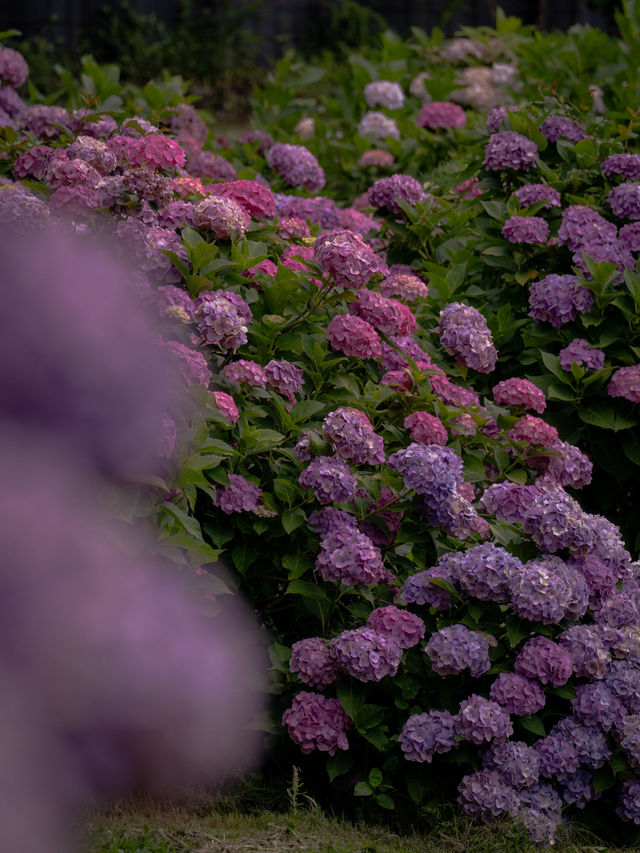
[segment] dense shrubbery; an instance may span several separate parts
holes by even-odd
[[[640,823],[640,704],[640,570],[623,542],[637,548],[638,525],[629,512],[636,498],[640,278],[636,269],[639,156],[634,154],[640,39],[637,21],[625,16],[623,45],[590,28],[544,37],[502,17],[497,32],[478,31],[449,43],[417,32],[409,44],[387,35],[380,50],[352,57],[349,68],[307,67],[290,55],[255,99],[260,128],[222,146],[177,92],[151,84],[136,93],[134,120],[112,110],[25,105],[15,91],[25,80],[20,58],[3,48],[0,57],[5,186],[0,189],[0,222],[34,229],[64,216],[80,234],[109,233],[137,263],[136,288],[164,316],[164,337],[200,407],[199,418],[167,435],[167,451],[178,469],[155,479],[157,531],[177,562],[225,560],[272,635],[276,714],[309,761],[309,779],[325,768],[336,788],[384,810],[457,798],[466,813],[485,821],[507,814],[522,820],[536,840],[551,842],[566,808],[600,800],[600,814]],[[123,98],[113,72],[87,62],[85,84],[99,97]]]

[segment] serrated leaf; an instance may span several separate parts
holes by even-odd
[[[362,691],[351,682],[341,682],[337,684],[336,692],[337,696],[346,714],[353,720],[364,703]]]
[[[638,425],[638,419],[627,417],[615,409],[613,405],[602,403],[596,408],[582,408],[578,409],[578,414],[581,420],[589,424],[613,431],[619,431]]]

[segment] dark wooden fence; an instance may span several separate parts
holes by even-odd
[[[462,25],[478,26],[491,24],[491,8],[499,5],[508,13],[545,28],[565,29],[577,22],[586,22],[605,27],[606,21],[601,15],[588,9],[586,0],[561,0],[556,3],[543,0],[469,0],[465,3],[447,0],[378,0],[367,5],[384,15],[392,29],[406,33],[412,25],[428,30],[441,22],[447,10],[453,10],[446,29],[449,35]],[[27,35],[41,33],[55,16],[57,31],[68,46],[73,46],[81,33],[85,34],[100,23],[100,11],[106,0],[0,0],[0,29],[17,28]],[[261,0],[257,10],[247,20],[247,27],[264,42],[266,55],[276,54],[283,35],[289,36],[284,42],[301,45],[318,24],[332,3],[340,0]],[[169,25],[176,15],[181,0],[129,0],[129,5],[141,13],[152,13]],[[195,7],[212,9],[219,5],[213,0],[191,0]],[[117,0],[110,0],[112,6],[117,6]]]

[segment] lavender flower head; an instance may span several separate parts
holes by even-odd
[[[349,746],[346,733],[350,721],[338,700],[309,692],[301,692],[294,699],[291,707],[284,712],[282,719],[283,725],[287,726],[289,735],[306,755],[316,749],[333,756],[338,749],[347,750]]]
[[[469,306],[456,302],[450,304],[440,312],[440,321],[436,330],[440,336],[440,342],[448,353],[460,357],[467,366],[479,372],[487,373],[492,371],[495,367],[497,356],[497,352],[493,344],[491,333],[484,318],[480,312]]]
[[[324,233],[317,238],[313,246],[314,258],[321,268],[324,274],[332,277],[336,287],[358,290],[366,285],[372,277],[378,274],[385,275],[388,271],[387,266],[364,241],[360,235],[351,231],[338,229]]]
[[[350,468],[340,457],[316,457],[299,476],[299,483],[306,488],[313,489],[316,497],[321,504],[340,503],[348,501],[354,496],[357,486],[357,481]]]
[[[547,117],[543,122],[540,128],[541,132],[549,142],[555,142],[561,137],[566,138],[573,142],[577,142],[587,138],[587,134],[573,120],[563,116],[553,115]]]
[[[380,357],[382,351],[380,339],[376,331],[370,323],[356,316],[341,314],[332,318],[327,327],[326,337],[333,348],[342,351],[347,355],[363,359]]]
[[[504,672],[499,674],[490,687],[490,698],[504,708],[507,712],[522,716],[535,714],[545,706],[546,697],[539,683],[517,673]]]
[[[477,745],[492,741],[501,742],[509,738],[513,733],[513,726],[508,713],[499,705],[476,694],[472,694],[469,698],[460,702],[460,710],[454,718],[454,727],[457,734]]]
[[[572,674],[572,663],[570,655],[563,647],[543,636],[537,636],[528,640],[516,658],[514,666],[516,672],[530,679],[536,679],[543,684],[551,683],[555,687],[565,684]]]
[[[626,711],[624,706],[620,699],[602,682],[596,682],[580,685],[576,689],[576,697],[571,702],[574,715],[586,726],[596,726],[607,732],[620,722],[625,715]],[[640,759],[640,750],[638,755]]]
[[[519,807],[519,799],[518,792],[502,778],[496,770],[481,770],[463,777],[458,787],[458,796],[457,800],[464,814],[488,824],[505,814],[515,816]]]
[[[614,188],[609,192],[608,201],[615,216],[623,219],[640,220],[640,182],[626,182]]]
[[[613,374],[607,386],[607,392],[610,397],[621,397],[635,403],[640,402],[640,364],[617,369]]]
[[[260,488],[240,475],[232,474],[228,474],[229,485],[221,490],[218,501],[221,510],[226,514],[230,514],[245,511],[254,511],[258,505],[261,492]]]
[[[496,483],[486,488],[479,502],[482,508],[488,513],[511,523],[523,522],[526,514],[535,501],[538,494],[535,488],[505,481],[501,483]]]
[[[289,668],[291,672],[298,675],[301,680],[315,689],[322,690],[337,679],[338,673],[335,663],[330,653],[328,644],[319,636],[293,642]]]
[[[16,89],[21,87],[26,80],[29,74],[29,67],[23,56],[20,52],[8,47],[0,46],[0,81]]]
[[[405,96],[401,86],[397,83],[384,80],[376,80],[366,84],[364,90],[364,97],[369,107],[381,106],[391,110],[401,109],[404,105],[405,101]]]
[[[504,131],[492,135],[486,145],[484,163],[485,169],[494,171],[499,170],[512,169],[516,171],[528,171],[535,166],[535,161],[538,155],[538,147],[532,140],[513,131]]]
[[[218,239],[241,238],[246,232],[249,222],[248,214],[234,199],[215,196],[209,196],[196,204],[194,216],[198,227],[212,231]]]
[[[624,660],[611,660],[609,655],[608,667],[604,676],[604,682],[611,692],[622,701],[627,711],[631,714],[640,714],[640,667],[632,662]]]
[[[527,207],[545,201],[544,208],[548,209],[561,206],[561,197],[559,192],[554,188],[547,184],[527,184],[515,191],[515,195],[519,201],[522,208]]]
[[[275,388],[292,403],[296,402],[295,393],[303,387],[304,375],[302,369],[290,362],[286,361],[279,361],[271,360],[265,366],[264,371],[269,385]]]
[[[402,588],[400,598],[402,602],[431,606],[436,610],[447,610],[451,605],[451,596],[448,590],[444,589],[431,581],[432,578],[453,581],[449,568],[436,566],[425,571],[410,575],[405,581]]]
[[[403,300],[407,302],[411,302],[418,298],[423,299],[427,297],[429,291],[427,285],[416,275],[405,273],[395,273],[387,277],[380,282],[380,289],[382,294],[388,298],[395,298]]]
[[[229,381],[234,383],[245,384],[252,387],[259,387],[266,388],[267,378],[265,371],[260,365],[252,361],[243,359],[239,359],[223,366],[222,373]]]
[[[269,166],[283,178],[290,186],[301,186],[312,192],[317,192],[325,186],[325,174],[314,155],[305,146],[276,143],[266,152],[266,158]]]
[[[456,741],[453,716],[447,711],[431,711],[426,713],[416,714],[408,718],[402,728],[398,741],[406,760],[431,763],[434,754],[440,754],[448,752],[455,747]]]
[[[489,644],[483,635],[460,624],[454,624],[434,632],[425,647],[425,651],[431,662],[433,670],[441,676],[453,675],[468,669],[473,677],[478,677],[490,668],[489,651]]]
[[[592,770],[600,769],[611,757],[611,751],[606,738],[601,730],[591,725],[585,725],[574,716],[570,715],[563,718],[551,728],[550,734],[561,734],[564,738],[572,743],[577,754],[581,765]]]
[[[577,284],[577,276],[551,274],[540,280],[532,283],[529,296],[529,315],[539,322],[548,322],[556,328],[576,320],[579,314],[587,313],[593,307],[593,297],[591,293],[586,287]]]
[[[343,458],[356,464],[368,463],[373,464],[383,462],[385,458],[382,438],[374,432],[372,424],[364,413],[351,407],[341,407],[328,415],[323,422],[323,437],[332,444],[335,453]]]
[[[507,601],[509,597],[509,581],[511,576],[522,570],[522,562],[503,548],[489,542],[472,547],[461,554],[457,564],[456,579],[461,590],[469,595],[484,601]]]
[[[466,120],[466,114],[463,108],[456,104],[448,102],[439,102],[433,101],[423,103],[416,121],[416,124],[420,127],[425,127],[431,130],[446,128],[456,128],[465,124]]]
[[[370,628],[363,627],[358,629],[344,631],[330,641],[331,652],[338,666],[344,670],[350,676],[362,682],[379,681],[387,675],[394,676],[397,672],[402,656],[402,650],[393,639],[378,634]]]
[[[334,507],[325,507],[322,509],[314,512],[309,516],[308,521],[309,526],[323,537],[331,533],[348,530],[355,531],[358,529],[358,522],[355,516],[349,513],[339,510]]]
[[[425,626],[423,620],[418,616],[406,610],[397,607],[392,605],[375,609],[368,617],[366,625],[377,633],[393,639],[402,650],[415,646],[425,635]]]
[[[525,563],[521,571],[512,575],[509,584],[510,597],[516,612],[521,618],[548,624],[552,624],[564,618],[571,589],[563,575],[557,571],[558,564],[550,561],[550,558],[538,558]]]
[[[383,140],[390,137],[396,139],[400,139],[400,132],[397,124],[395,120],[378,111],[368,111],[362,118],[357,127],[357,133],[363,137],[369,137],[378,140]]]
[[[602,638],[601,634],[595,626],[587,625],[575,625],[562,632],[558,637],[558,642],[570,655],[574,676],[590,679],[588,680],[602,679],[611,660],[611,655],[608,648]]]
[[[328,582],[339,581],[346,585],[353,586],[360,583],[370,585],[388,581],[392,577],[383,565],[380,549],[374,545],[370,538],[356,529],[343,527],[332,530],[322,538],[321,549],[316,561],[316,568],[321,577]]]
[[[640,825],[640,782],[631,779],[623,782],[620,788],[618,796],[618,805],[615,812],[625,821]]]
[[[640,155],[636,154],[623,153],[608,156],[601,164],[602,173],[609,178],[613,176],[622,176],[628,180],[632,181],[636,181],[640,179]]]
[[[540,759],[535,749],[520,741],[508,741],[501,743],[492,743],[483,757],[483,766],[488,769],[497,770],[503,779],[514,788],[519,789],[532,786],[539,781]]]
[[[545,220],[540,217],[534,216],[511,216],[505,223],[502,229],[502,234],[510,243],[523,243],[528,244],[545,243],[549,235],[549,228]]]
[[[395,174],[389,177],[381,178],[370,187],[367,194],[369,203],[376,209],[383,209],[398,215],[404,213],[397,200],[401,200],[413,206],[426,198],[422,185],[414,178],[405,174]]]
[[[221,291],[208,292],[204,291],[197,297],[195,304],[195,316],[199,331],[205,343],[218,347],[224,350],[236,350],[247,342],[247,336],[246,313],[237,302],[239,298],[248,311],[248,306],[238,296],[236,300],[229,297],[237,295]]]
[[[588,341],[582,338],[574,338],[568,346],[559,351],[558,357],[562,368],[566,371],[570,371],[572,363],[594,370],[600,370],[604,365],[605,355],[603,351],[591,346]]]
[[[388,464],[402,476],[405,486],[428,498],[434,505],[457,491],[457,486],[462,483],[462,460],[451,448],[434,445],[427,446],[413,443],[408,448],[398,451],[389,457]]]
[[[570,739],[565,738],[559,731],[537,741],[532,745],[539,758],[540,775],[546,778],[551,778],[574,773],[579,769],[579,759],[576,751]]]

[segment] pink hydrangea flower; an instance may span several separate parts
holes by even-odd
[[[137,167],[145,165],[153,169],[176,169],[184,166],[186,157],[184,150],[177,141],[160,134],[151,134],[135,139],[133,144],[128,148],[128,158],[132,166]]]
[[[302,370],[296,365],[287,361],[279,361],[271,360],[266,365],[264,371],[269,385],[275,388],[292,403],[296,403],[295,393],[302,388],[304,380],[304,375]]]
[[[402,299],[408,302],[412,302],[417,298],[426,298],[429,291],[427,285],[416,275],[404,273],[396,273],[387,277],[380,282],[380,290],[384,297]]]
[[[233,398],[227,393],[219,391],[215,391],[212,395],[217,409],[235,426],[239,417],[239,413]]]
[[[416,331],[417,325],[416,317],[407,306],[394,299],[390,299],[375,292],[364,288],[359,291],[357,301],[350,302],[348,307],[350,312],[357,315],[368,322],[379,331],[391,336],[403,337],[412,335]]]
[[[411,440],[417,443],[427,445],[431,444],[446,445],[448,438],[447,431],[439,418],[424,411],[417,411],[407,416],[404,420],[404,427],[410,430]]]
[[[466,120],[466,115],[464,109],[458,105],[450,102],[433,102],[424,103],[420,110],[416,123],[420,127],[425,127],[433,130],[443,128],[456,128],[465,124]]]
[[[264,186],[256,181],[248,180],[237,180],[215,184],[210,189],[210,195],[229,198],[235,201],[255,220],[272,219],[275,214],[275,201],[273,193],[269,187]]]
[[[546,409],[546,399],[544,393],[529,380],[520,378],[511,378],[500,382],[493,387],[493,399],[498,405],[519,406],[541,413]]]
[[[301,692],[294,699],[291,707],[284,712],[282,721],[287,727],[290,738],[299,746],[303,753],[307,754],[316,749],[334,756],[337,749],[347,750],[349,746],[346,733],[350,721],[338,700],[309,692]]]
[[[379,149],[371,149],[363,152],[358,161],[359,165],[364,166],[389,167],[393,166],[395,159],[391,153],[385,150]]]
[[[360,235],[351,231],[338,229],[322,233],[313,244],[314,258],[322,269],[324,274],[332,277],[336,287],[356,290],[365,286],[375,274],[385,275],[389,271],[386,263],[373,252]]]
[[[381,354],[381,344],[379,336],[372,325],[358,317],[342,314],[334,317],[327,326],[326,337],[332,347],[343,352],[347,355],[362,358],[378,358]]]
[[[229,239],[233,236],[239,239],[244,235],[248,227],[250,219],[247,213],[237,202],[230,198],[209,196],[198,203],[195,208],[195,216],[198,227],[212,231],[218,239]]]
[[[609,396],[614,397],[622,397],[635,403],[640,402],[640,364],[620,368],[614,372],[608,384],[607,389]]]
[[[240,359],[222,367],[222,373],[229,381],[256,387],[266,388],[267,382],[267,376],[262,366],[252,361]]]

